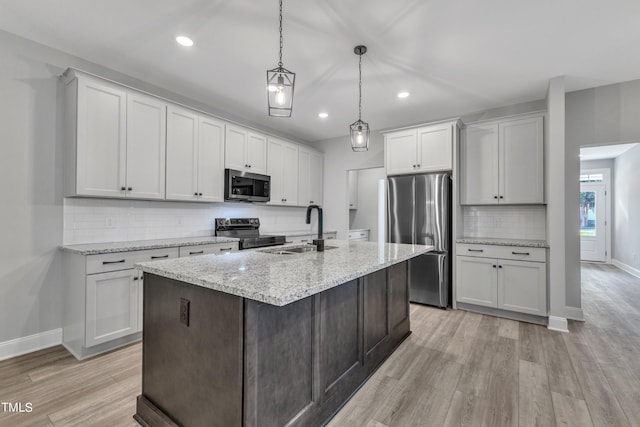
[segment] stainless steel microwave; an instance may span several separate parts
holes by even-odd
[[[225,169],[225,191],[224,198],[228,201],[266,202],[270,201],[270,176],[259,174],[229,169]]]

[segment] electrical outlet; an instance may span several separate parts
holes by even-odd
[[[113,228],[115,225],[115,221],[113,217],[106,217],[105,220],[105,226],[108,228]]]
[[[180,300],[180,322],[187,326],[188,327],[189,326],[190,310],[190,301],[186,299],[182,298]]]

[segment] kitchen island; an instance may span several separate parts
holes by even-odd
[[[324,425],[410,333],[409,310],[408,265],[411,259],[432,250],[429,246],[331,240],[325,252],[304,252],[310,245],[294,245],[213,256],[208,255],[138,264],[144,272],[143,382],[134,417],[142,426],[244,426]]]

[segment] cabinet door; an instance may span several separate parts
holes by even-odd
[[[128,93],[127,98],[127,140],[126,175],[127,197],[147,199],[165,199],[166,132],[166,104],[157,99],[139,94]]]
[[[298,158],[298,148],[296,145],[288,144],[284,144],[283,149],[283,167],[282,178],[283,192],[285,201],[284,204],[294,206],[298,204],[298,179],[299,175]]]
[[[348,186],[349,208],[351,210],[356,210],[358,206],[358,170],[349,170],[348,173]]]
[[[134,333],[138,331],[139,289],[137,285],[138,281],[133,279],[138,277],[138,272],[134,269],[97,274],[87,276],[86,303],[86,319],[85,346],[88,347],[102,343]]]
[[[490,307],[497,307],[497,261],[494,259],[460,256],[456,256],[456,262],[457,284],[457,301],[461,302]]]
[[[319,153],[313,152],[311,154],[309,166],[309,204],[313,204],[322,205],[323,201],[323,155]],[[299,200],[298,202],[303,205],[306,205],[306,200]]]
[[[452,124],[438,125],[418,129],[417,167],[416,172],[426,172],[445,171],[452,170]]]
[[[390,133],[385,136],[385,165],[387,175],[415,173],[417,166],[417,133],[415,129]]]
[[[547,316],[546,275],[546,263],[508,260],[498,260],[499,264],[498,273],[498,308],[508,310],[542,316]]]
[[[304,206],[311,203],[310,186],[311,178],[310,174],[311,160],[311,151],[301,148],[299,149],[298,166],[299,171],[298,182],[298,200],[300,205]]]
[[[124,197],[125,193],[120,188],[125,186],[126,176],[126,92],[102,83],[87,79],[78,79],[77,108],[77,152],[75,161],[77,162],[76,195],[107,197]]]
[[[263,174],[267,174],[267,141],[265,136],[255,133],[249,132],[247,136],[247,148],[246,159],[249,166],[249,171],[256,173]]]
[[[522,204],[527,203],[543,203],[543,117],[530,118],[506,122],[499,125],[500,137],[500,154],[499,161],[500,179],[499,183],[500,195],[500,203]]]
[[[499,195],[498,186],[499,176],[498,159],[499,147],[498,124],[489,125],[470,125],[465,129],[460,151],[461,161],[461,173],[462,177],[461,184],[461,204],[497,204]]]
[[[224,126],[223,122],[207,117],[200,117],[199,122],[199,147],[197,160],[198,168],[198,200],[208,202],[223,202],[224,180]]]
[[[225,130],[225,168],[243,171],[244,170],[248,170],[248,164],[246,160],[247,140],[247,131],[241,128],[235,127],[230,125],[226,125]]]
[[[283,142],[270,138],[268,142],[267,173],[271,178],[270,200],[269,204],[281,205],[285,203],[284,197],[283,178],[283,157],[284,147]]]
[[[190,201],[197,200],[198,187],[197,182],[198,136],[198,117],[194,112],[169,105],[167,115],[167,147],[166,170],[166,200],[186,200]]]

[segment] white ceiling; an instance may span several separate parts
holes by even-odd
[[[621,155],[630,149],[639,144],[637,143],[631,143],[627,144],[620,144],[603,146],[591,147],[582,147],[580,150],[580,160],[582,161],[606,159],[613,159]]]
[[[566,75],[568,91],[640,78],[640,55],[635,54],[640,36],[640,2],[636,0],[548,0],[526,1],[488,0],[284,0],[284,66],[297,73],[293,118],[269,118],[266,113],[266,70],[277,65],[277,0],[0,0],[0,28],[207,103],[263,127],[311,141],[348,134],[348,125],[357,119],[357,59],[352,47],[364,43],[369,49],[363,60],[363,118],[375,130],[451,117],[505,105],[545,98],[548,78]],[[179,34],[191,35],[197,45],[188,50],[176,44],[173,38]],[[395,96],[402,89],[412,93],[403,101]],[[321,121],[316,114],[327,110],[329,118]]]

